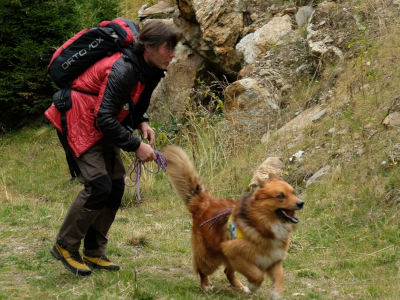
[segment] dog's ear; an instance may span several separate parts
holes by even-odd
[[[261,188],[264,187],[264,186],[266,182],[267,181],[259,177],[257,177],[258,186]]]
[[[283,179],[277,175],[273,173],[269,173],[268,177],[270,181],[271,180],[279,180],[283,181]]]

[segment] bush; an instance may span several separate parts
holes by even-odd
[[[2,42],[0,46],[0,63],[2,67],[0,71],[0,133],[26,124],[35,117],[42,115],[44,111],[51,103],[51,96],[55,89],[46,73],[46,66],[54,50],[75,33],[84,28],[94,26],[102,20],[115,18],[118,14],[119,0],[90,0],[86,1],[72,0],[30,0],[2,0],[0,6],[0,18],[2,26],[0,28],[0,38]]]

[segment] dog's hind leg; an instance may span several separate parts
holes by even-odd
[[[219,265],[215,265],[211,264],[211,260],[207,260],[207,257],[204,257],[200,251],[198,251],[198,247],[193,247],[193,263],[194,271],[199,274],[200,278],[200,282],[201,288],[205,291],[210,291],[214,288],[208,277],[208,275],[210,275],[215,271],[218,266]]]
[[[240,281],[235,275],[233,268],[229,265],[227,265],[224,271],[224,272],[226,276],[233,288],[248,293],[246,292],[250,292],[250,290],[240,282]]]
[[[200,278],[201,282],[201,288],[205,291],[207,292],[212,290],[213,288],[213,286],[210,281],[208,277],[208,275],[206,275],[203,273],[199,271]]]

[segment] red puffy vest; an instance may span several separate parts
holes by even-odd
[[[118,52],[109,57],[105,57],[90,67],[76,79],[73,81],[71,95],[72,105],[71,109],[66,112],[67,124],[67,137],[68,143],[77,158],[103,137],[102,133],[96,126],[96,116],[101,104],[108,80],[109,75],[113,65],[123,54]],[[45,115],[56,128],[62,133],[61,124],[61,115],[58,109],[53,104],[46,110]],[[136,104],[145,86],[139,81],[130,89],[130,101]],[[116,118],[120,123],[129,115],[129,105],[125,102]]]

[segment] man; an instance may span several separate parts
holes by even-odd
[[[109,260],[106,256],[107,234],[120,205],[124,190],[124,179],[125,170],[120,155],[120,149],[136,153],[136,157],[143,162],[157,159],[152,147],[155,142],[155,132],[150,126],[146,113],[153,90],[164,75],[164,71],[174,56],[174,50],[182,35],[174,28],[160,21],[152,20],[146,22],[135,41],[132,48],[101,59],[73,81],[71,93],[72,107],[66,114],[68,133],[66,143],[73,154],[72,159],[80,181],[85,187],[77,196],[70,208],[58,233],[55,244],[51,249],[52,255],[63,263],[66,268],[75,274],[82,275],[92,274],[89,266],[109,270],[119,270],[119,266]],[[58,128],[60,128],[60,112],[52,105],[44,114]],[[131,133],[127,128],[138,129],[147,144]],[[83,259],[78,252],[83,238]]]

